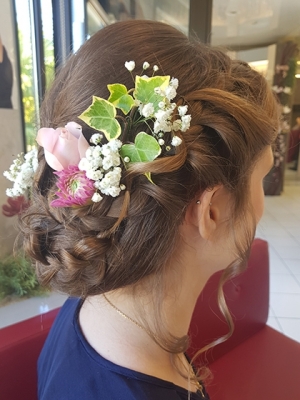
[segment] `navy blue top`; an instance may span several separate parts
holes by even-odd
[[[78,316],[82,301],[74,298],[69,298],[62,307],[52,327],[38,361],[38,394],[40,400],[122,400],[188,400],[188,391],[170,382],[116,365],[101,356],[91,347],[82,334],[78,320]],[[202,397],[201,393],[191,393],[190,400],[209,400],[208,396],[203,389],[205,397]]]

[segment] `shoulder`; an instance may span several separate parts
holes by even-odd
[[[187,391],[178,389],[174,384],[116,365],[100,356],[87,342],[83,336],[78,323],[78,315],[82,301],[78,299],[68,299],[62,308],[47,339],[38,363],[38,387],[40,400],[50,400],[58,398],[65,398],[69,400],[85,399],[94,400],[105,400],[109,399],[126,400],[187,400]],[[192,394],[191,400],[205,400],[200,397]]]

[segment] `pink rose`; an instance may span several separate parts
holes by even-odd
[[[43,147],[46,161],[51,168],[57,171],[61,171],[72,165],[78,165],[81,158],[85,157],[85,153],[89,146],[89,144],[82,134],[82,127],[78,124],[74,122],[69,122],[64,128],[60,127],[56,129],[50,128],[41,128],[38,132],[36,140],[39,145]]]

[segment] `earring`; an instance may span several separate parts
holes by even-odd
[[[202,201],[198,200],[197,199],[196,204],[201,204],[201,202]],[[212,203],[210,201],[209,206],[212,206]]]

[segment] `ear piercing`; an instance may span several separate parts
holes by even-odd
[[[201,202],[202,201],[198,200],[197,199],[196,204],[201,204]],[[210,202],[209,205],[210,206],[213,204]]]

